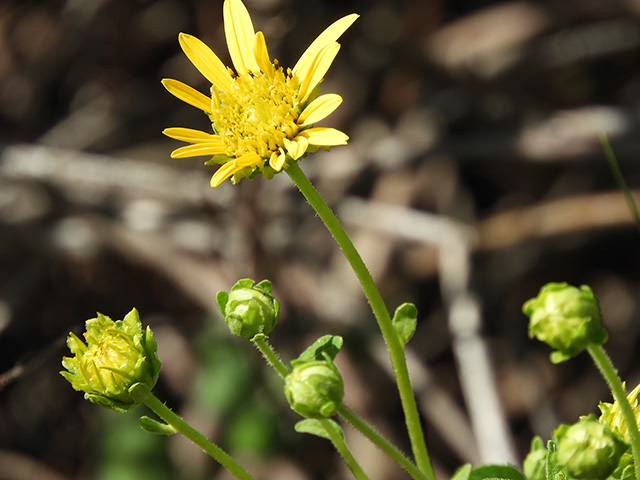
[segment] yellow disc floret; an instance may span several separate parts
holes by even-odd
[[[226,155],[238,158],[253,151],[264,159],[268,159],[275,152],[285,147],[284,139],[294,139],[298,134],[300,129],[297,123],[299,112],[296,82],[292,75],[285,75],[280,67],[274,73],[272,78],[264,74],[247,73],[234,78],[228,91],[217,91],[217,106],[213,108],[212,118],[214,131],[219,135],[227,146]]]

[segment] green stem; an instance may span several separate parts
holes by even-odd
[[[356,478],[359,480],[369,480],[367,476],[362,469],[349,450],[340,433],[336,430],[328,419],[320,419],[319,421],[326,431],[330,439],[334,446]]]
[[[545,475],[546,480],[554,480],[555,474],[555,470],[554,466],[552,462],[552,458],[556,448],[556,444],[550,439],[547,443],[547,449]]]
[[[337,408],[337,413],[385,453],[401,467],[407,471],[411,476],[417,480],[427,480],[426,475],[421,472],[402,452],[362,419],[358,415],[343,404]],[[264,336],[258,336],[252,340],[272,368],[284,379],[289,372]]]
[[[367,268],[355,247],[338,220],[324,200],[300,168],[296,161],[291,163],[286,172],[315,211],[328,229],[350,264],[360,283],[363,291],[372,309],[388,349],[401,401],[413,454],[418,468],[426,475],[429,480],[436,480],[428,454],[416,402],[410,380],[403,348],[394,330],[388,310]]]
[[[169,425],[173,427],[176,431],[193,442],[214,459],[238,479],[243,480],[254,480],[252,476],[248,473],[232,458],[228,454],[197,431],[170,409],[150,392],[142,402]]]
[[[634,220],[636,226],[640,231],[640,213],[637,205],[625,180],[616,157],[605,132],[600,132],[600,141],[613,176],[624,196],[631,214]]]
[[[418,469],[402,452],[362,419],[358,415],[343,404],[338,407],[337,412],[342,418],[348,422],[357,430],[367,438],[375,445],[412,476],[415,480],[427,480],[427,476]]]
[[[606,381],[615,399],[620,407],[621,413],[628,429],[634,462],[636,480],[640,480],[640,433],[638,429],[638,424],[627,396],[624,386],[615,369],[610,359],[602,346],[598,345],[589,345],[587,350]]]
[[[252,341],[272,368],[274,368],[281,378],[283,379],[291,372],[284,364],[280,359],[271,346],[267,341],[265,336],[256,336]]]

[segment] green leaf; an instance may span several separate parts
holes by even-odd
[[[229,296],[227,292],[222,290],[222,291],[217,292],[216,297],[216,303],[218,307],[222,314],[222,315],[226,315],[226,306],[228,302]]]
[[[325,360],[325,353],[333,361],[343,345],[343,340],[341,336],[325,335],[318,339],[310,346],[295,360],[291,361],[291,365],[294,366],[299,363],[316,360]]]
[[[487,479],[514,480],[526,480],[525,476],[519,469],[512,465],[483,465],[475,467],[471,471],[468,480],[483,480]]]
[[[148,432],[153,434],[166,435],[171,435],[177,432],[174,427],[163,422],[158,421],[147,416],[143,416],[139,418],[139,423],[142,429]]]
[[[319,437],[331,440],[324,426],[322,421],[318,419],[312,419],[308,418],[300,421],[295,424],[295,428],[296,432],[301,433],[305,433],[315,435]],[[343,433],[341,427],[334,421],[330,419],[325,420],[330,423],[332,428],[343,438]]]
[[[469,475],[470,477],[472,467],[471,464],[467,464],[460,466],[454,473],[451,479],[452,480],[469,480]]]
[[[404,303],[396,309],[392,322],[394,328],[403,347],[405,346],[415,333],[417,322],[417,308],[412,303]]]

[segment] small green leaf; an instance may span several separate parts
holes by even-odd
[[[417,308],[412,303],[404,303],[396,309],[392,322],[394,328],[403,347],[405,346],[415,333],[417,322]]]
[[[143,416],[139,418],[139,423],[142,429],[148,432],[153,434],[166,435],[171,435],[177,432],[174,427],[165,423],[158,421],[147,416]]]
[[[468,480],[471,473],[472,468],[471,464],[466,464],[461,466],[454,472],[454,473],[451,479],[452,480]]]
[[[315,435],[319,437],[331,440],[321,420],[308,418],[300,421],[295,424],[295,428],[296,432],[301,433],[305,433]],[[341,427],[334,421],[330,419],[326,419],[331,425],[334,430],[343,438],[343,433]]]
[[[216,295],[216,303],[218,307],[222,314],[222,315],[226,315],[226,306],[228,302],[229,296],[229,294],[225,291],[219,291]]]
[[[488,479],[513,480],[526,480],[525,476],[519,469],[512,465],[480,465],[471,470],[468,480],[484,480]]]
[[[295,360],[291,361],[291,365],[294,366],[299,363],[303,363],[308,361],[321,360],[325,360],[325,353],[331,360],[335,359],[343,344],[343,340],[341,336],[325,335],[318,339],[310,346]]]

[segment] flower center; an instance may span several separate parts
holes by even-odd
[[[94,389],[99,390],[107,390],[116,395],[125,391],[130,385],[130,377],[126,374],[132,373],[136,363],[137,357],[135,349],[127,338],[117,332],[117,334],[105,335],[100,342],[90,347],[80,360],[82,369],[90,375],[86,376]]]
[[[228,146],[227,154],[236,158],[253,151],[265,159],[284,145],[283,138],[293,139],[300,132],[296,122],[300,112],[297,94],[297,81],[289,72],[285,75],[282,68],[276,68],[271,79],[268,75],[247,73],[235,77],[228,92],[218,91],[218,108],[213,108],[213,127],[216,133],[221,136]]]

